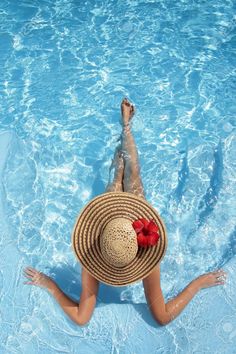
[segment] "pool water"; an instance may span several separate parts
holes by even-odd
[[[0,353],[45,354],[58,353],[183,354],[235,353],[236,329],[236,302],[235,297],[236,243],[235,168],[236,164],[235,113],[236,56],[235,3],[229,0],[201,1],[189,0],[175,1],[121,1],[23,0],[18,2],[2,0],[0,6],[0,193],[0,299]],[[120,119],[120,101],[126,96],[135,103],[137,112],[132,122],[133,133],[138,148],[142,177],[147,199],[158,211],[166,224],[168,235],[168,248],[161,266],[161,284],[166,301],[179,293],[188,283],[201,274],[223,267],[228,273],[227,284],[201,290],[175,320],[162,328],[153,319],[148,309],[141,282],[126,287],[116,288],[101,284],[96,309],[89,324],[80,328],[67,318],[53,298],[40,288],[24,284],[23,269],[29,265],[53,277],[61,288],[73,299],[79,300],[81,288],[81,268],[74,255],[71,246],[71,232],[80,209],[92,198],[104,192],[109,176],[109,169],[121,130]]]

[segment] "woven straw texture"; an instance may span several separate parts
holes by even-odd
[[[94,198],[88,203],[82,209],[77,219],[72,232],[72,247],[76,256],[84,268],[97,279],[103,283],[115,286],[123,286],[134,283],[141,280],[151,273],[153,269],[163,258],[167,248],[167,235],[165,226],[162,219],[157,212],[145,199],[128,192],[109,192],[100,195]],[[149,220],[153,219],[160,229],[160,237],[157,245],[146,248],[139,247],[136,256],[130,263],[123,267],[118,267],[104,259],[101,251],[100,242],[100,235],[111,220],[118,218],[125,218],[131,222],[142,217]]]
[[[117,218],[110,221],[106,226],[103,232],[100,236],[100,245],[103,256],[107,262],[118,267],[123,267],[130,263],[135,257],[137,253],[138,249],[137,236],[135,231],[130,220],[123,218]]]

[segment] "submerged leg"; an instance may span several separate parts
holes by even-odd
[[[111,166],[110,171],[114,164],[115,167],[114,178],[112,182],[108,182],[105,192],[114,192],[123,191],[123,186],[124,166],[124,161],[121,153],[120,146],[116,149],[112,165]]]
[[[125,161],[124,178],[123,183],[124,187],[124,191],[127,192],[133,193],[140,197],[145,198],[145,193],[142,181],[140,174],[140,168],[138,154],[134,138],[131,132],[130,123],[131,118],[134,114],[134,108],[127,99],[123,99],[121,106],[121,110],[123,122],[122,135],[122,148],[123,156]]]

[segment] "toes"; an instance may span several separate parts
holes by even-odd
[[[126,97],[122,100],[122,102],[121,106],[122,112],[123,115],[124,107],[125,106],[129,108],[130,117],[132,117],[133,116],[135,112],[135,108],[133,104],[131,102],[130,103]]]
[[[131,118],[135,113],[135,108],[133,104],[131,106]]]
[[[122,104],[126,104],[124,105],[129,106],[131,105],[127,98],[126,97],[122,100]]]

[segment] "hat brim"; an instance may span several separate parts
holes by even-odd
[[[106,192],[94,198],[83,207],[77,219],[72,232],[72,247],[78,260],[87,271],[98,280],[106,284],[116,286],[123,286],[134,283],[143,279],[148,276],[164,256],[167,248],[167,232],[163,221],[156,210],[143,198],[139,197],[134,194],[126,192]],[[145,248],[139,247],[136,256],[131,263],[121,268],[113,266],[104,259],[101,252],[99,240],[99,236],[108,222],[117,217],[128,218],[131,222],[140,218],[153,219],[155,223],[159,226],[160,233],[160,237],[156,245]]]

